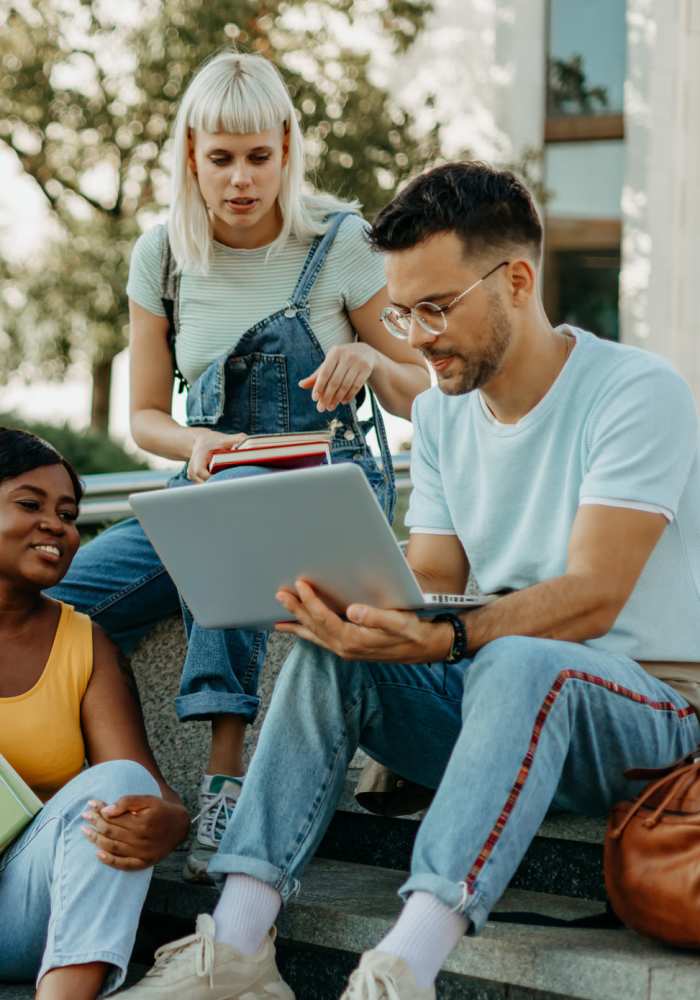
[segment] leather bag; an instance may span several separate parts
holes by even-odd
[[[633,769],[624,773],[629,780],[652,779],[635,800],[617,803],[611,811],[604,847],[604,870],[607,892],[614,911],[624,924],[638,932],[676,946],[700,949],[700,747],[686,757],[665,768],[650,770]]]

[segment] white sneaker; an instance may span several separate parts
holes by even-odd
[[[242,787],[242,779],[221,775],[205,775],[202,779],[199,794],[199,811],[193,822],[197,823],[195,835],[183,869],[183,876],[188,881],[209,884],[214,882],[207,872],[209,862],[218,849],[221,839],[231,817]]]
[[[363,954],[359,966],[351,975],[346,989],[340,1000],[435,1000],[435,987],[420,989],[417,985],[409,967],[403,959],[377,950],[372,950]]]
[[[215,923],[209,914],[198,915],[194,934],[161,947],[155,954],[155,965],[138,984],[117,995],[130,1000],[240,1000],[295,1000],[294,994],[281,978],[275,962],[274,928],[259,952],[251,957],[242,955],[229,946],[214,941]]]

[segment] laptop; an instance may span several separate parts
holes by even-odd
[[[423,593],[361,468],[349,462],[245,478],[130,495],[130,504],[195,619],[203,628],[268,627],[290,616],[274,596],[281,586],[293,589],[295,580],[302,577],[312,583],[325,600],[340,613],[351,603],[362,603],[385,609],[406,609],[430,614],[478,607],[494,597]]]

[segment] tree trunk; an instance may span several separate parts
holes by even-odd
[[[92,374],[91,429],[99,432],[108,433],[109,425],[112,359],[105,361],[98,361],[93,365]]]

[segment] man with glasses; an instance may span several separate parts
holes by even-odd
[[[637,790],[623,775],[633,765],[652,769],[684,756],[700,741],[700,726],[690,701],[700,679],[700,483],[697,417],[689,388],[667,363],[650,353],[599,340],[589,332],[548,323],[538,289],[543,232],[529,192],[512,174],[475,162],[444,165],[414,180],[376,218],[370,240],[385,255],[390,301],[381,318],[389,330],[424,353],[438,384],[415,400],[408,560],[425,591],[462,592],[471,571],[483,591],[515,591],[481,608],[431,622],[407,612],[350,606],[343,620],[330,610],[305,580],[277,596],[299,622],[278,627],[300,638],[281,673],[241,798],[210,870],[227,878],[214,918],[216,947],[253,964],[266,952],[270,926],[317,847],[339,801],[347,766],[358,746],[406,778],[437,790],[416,838],[409,877],[400,891],[406,903],[390,934],[363,957],[343,996],[349,1000],[433,1000],[436,972],[465,932],[479,933],[551,806],[598,815]],[[285,784],[279,782],[279,760],[285,760]]]

